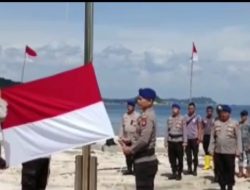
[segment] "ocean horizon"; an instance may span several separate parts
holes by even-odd
[[[118,136],[122,123],[122,117],[123,115],[126,111],[126,104],[105,104],[107,111],[113,127],[116,136],[117,134]],[[171,114],[171,107],[167,105],[155,105],[155,109],[157,121],[157,137],[164,137],[164,136],[166,132],[166,123],[167,119]],[[231,105],[232,110],[231,117],[235,120],[239,121],[240,117],[240,112],[244,109],[249,111],[250,113],[250,105]],[[201,117],[205,117],[206,113],[206,105],[197,105],[197,112]],[[184,115],[187,113],[187,107],[181,107],[181,114]],[[137,111],[141,111],[137,108],[136,109]],[[214,111],[215,115],[217,114]]]

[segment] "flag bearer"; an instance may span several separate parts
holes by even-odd
[[[136,182],[136,190],[154,190],[154,181],[158,168],[158,160],[155,154],[156,132],[156,120],[155,113],[153,105],[156,98],[156,94],[154,90],[149,88],[139,89],[139,96],[137,100],[138,105],[142,109],[142,113],[138,119],[137,134],[136,140],[132,144],[132,146],[123,145],[123,152],[127,155],[133,155],[134,159],[135,176]]]
[[[169,176],[170,181],[172,179],[180,180],[182,179],[183,165],[184,147],[186,147],[187,143],[187,137],[186,128],[184,124],[184,119],[182,115],[181,117],[180,110],[180,106],[177,104],[173,104],[172,107],[172,116],[169,117],[167,121],[167,133],[165,137],[165,145],[168,149],[168,154],[169,160],[172,170],[172,174],[173,175]]]
[[[205,157],[204,162],[205,160],[204,168],[202,169],[207,170],[208,170],[212,168],[211,164],[212,158],[213,157],[209,154],[208,149],[209,144],[210,140],[211,130],[212,127],[214,122],[213,113],[213,108],[212,106],[208,106],[206,109],[207,114],[205,118],[202,119],[202,129],[204,135],[203,136],[203,148],[205,153]]]
[[[238,177],[246,177],[246,178],[250,177],[250,124],[248,118],[248,112],[245,110],[243,110],[240,115],[241,115],[240,127],[242,140],[242,145],[243,151],[241,155],[240,154],[239,163],[239,172]],[[246,157],[247,163],[247,171],[245,175],[244,173],[244,161]]]
[[[232,190],[235,183],[234,174],[235,176],[235,157],[240,155],[242,151],[242,145],[240,128],[236,122],[230,118],[231,108],[227,105],[223,105],[220,118],[215,122],[211,132],[211,136],[209,148],[210,155],[214,155],[215,163],[217,169],[218,175],[218,180],[221,190]]]
[[[118,140],[122,143],[124,143],[128,146],[131,146],[134,139],[136,135],[137,120],[139,116],[139,113],[135,111],[135,101],[133,100],[131,100],[127,102],[127,112],[123,115],[121,132],[120,133],[120,140]],[[127,171],[126,171],[122,174],[126,175],[130,175],[133,174],[133,168],[132,170],[133,164],[133,156],[131,155],[125,155],[126,157]]]
[[[188,143],[187,144],[186,151],[188,170],[188,174],[193,174],[191,175],[197,176],[198,158],[199,147],[199,143],[202,142],[201,123],[201,118],[196,112],[196,107],[195,103],[191,102],[188,106],[188,113],[185,117],[185,125],[187,132]],[[192,167],[193,164],[193,169]]]

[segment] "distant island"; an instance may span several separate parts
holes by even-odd
[[[177,103],[181,105],[186,105],[191,101],[188,99],[174,99],[176,98],[163,99],[159,97],[158,96],[155,102],[156,105],[172,105],[173,103]],[[216,103],[213,99],[206,97],[195,97],[191,99],[194,102],[198,105],[216,105]],[[104,102],[107,104],[124,104],[129,100],[134,99],[136,98],[122,99],[110,99],[104,98]]]
[[[11,86],[21,84],[21,82],[16,82],[8,79],[2,78],[0,78],[0,88],[10,87]]]
[[[158,97],[157,96],[155,103],[158,105],[170,105],[174,103],[177,103],[181,105],[186,105],[189,103],[189,99],[177,99],[173,98],[165,99]],[[191,100],[193,101],[198,105],[216,105],[216,103],[213,99],[206,97],[195,97]],[[126,100],[135,99],[135,98],[114,99],[108,98],[107,98],[102,99],[104,100],[105,104],[124,104],[128,101]],[[21,84],[21,82],[16,82],[8,79],[0,78],[0,88],[10,87],[11,86]]]

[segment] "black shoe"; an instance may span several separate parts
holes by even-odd
[[[175,173],[171,174],[168,178],[169,180],[173,180],[176,179],[177,175]]]
[[[133,175],[134,174],[131,170],[127,170],[123,172],[123,175]]]
[[[192,174],[194,175],[192,176],[197,176],[197,171],[195,169]]]
[[[224,186],[220,186],[220,190],[226,190],[226,187]]]
[[[187,175],[192,175],[192,173],[193,173],[191,168],[188,168],[187,173]]]
[[[182,176],[181,173],[176,176],[176,180],[178,181],[182,180]]]
[[[213,181],[214,183],[218,183],[218,176],[215,176]]]

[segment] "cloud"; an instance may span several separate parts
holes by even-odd
[[[190,59],[192,41],[194,40],[198,50],[199,58],[199,62],[194,63],[194,85],[193,94],[196,96],[209,96],[222,103],[235,103],[250,104],[247,94],[249,93],[250,89],[246,82],[250,80],[250,57],[249,50],[250,44],[249,27],[235,26],[218,28],[201,33],[186,33],[172,29],[165,31],[153,29],[129,28],[111,28],[107,26],[96,26],[95,41],[94,64],[103,97],[131,97],[136,95],[138,88],[148,86],[156,89],[160,97],[166,97],[187,98],[189,94]],[[83,64],[83,46],[77,39],[72,37],[74,44],[71,40],[63,42],[61,40],[47,41],[42,44],[41,39],[32,46],[40,55],[32,63],[28,63],[26,68],[25,79],[32,80],[57,73]],[[2,76],[16,80],[20,80],[24,49],[19,45],[14,44],[0,46],[0,62],[1,60],[0,73]]]
[[[64,44],[59,44],[54,46],[48,43],[47,45],[31,47],[38,53],[38,57],[32,58],[33,62],[28,62],[28,60],[26,64],[25,75],[25,81],[33,80],[55,74],[77,66],[83,64],[82,54],[82,50],[79,46],[75,46]],[[0,68],[1,77],[7,78],[18,81],[20,80],[21,73],[24,60],[24,48],[10,47],[2,48],[2,53],[0,58],[1,64],[1,70]]]

